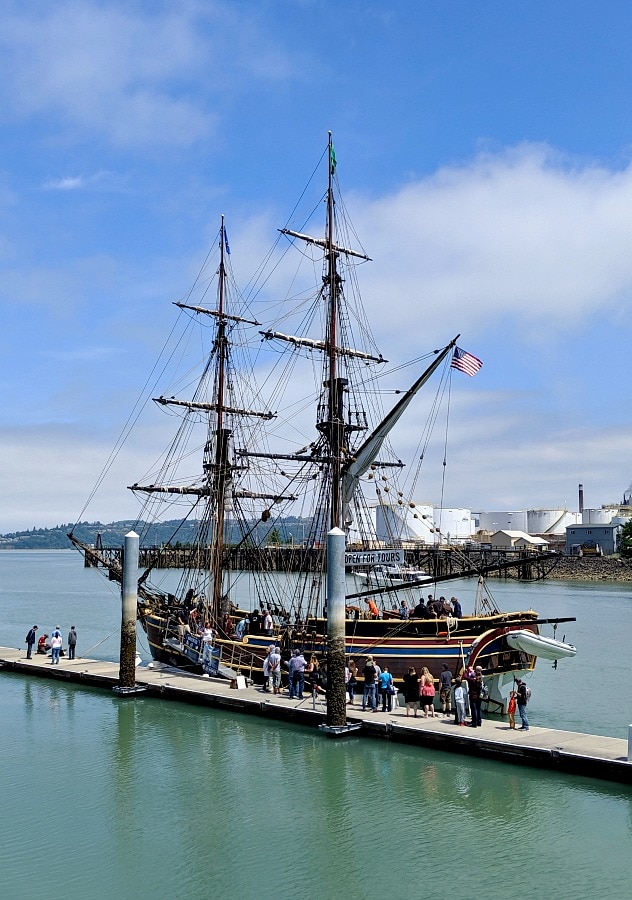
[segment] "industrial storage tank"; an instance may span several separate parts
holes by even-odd
[[[610,524],[616,511],[611,508],[598,508],[596,509],[584,509],[582,515],[582,525],[603,525]]]
[[[563,535],[567,526],[575,524],[575,514],[569,512],[565,509],[533,509],[527,511],[527,533],[535,535],[542,534],[556,534]]]
[[[421,503],[411,505],[404,502],[400,504],[379,504],[375,508],[377,540],[386,544],[391,544],[395,541],[410,541],[428,543],[435,543],[433,511],[432,505]]]
[[[527,513],[525,509],[521,511],[504,511],[482,512],[479,515],[479,528],[483,531],[494,533],[500,530],[522,531],[527,532]]]
[[[437,544],[446,542],[457,543],[471,540],[473,532],[472,514],[470,509],[460,508],[434,508],[435,535]],[[440,534],[435,533],[437,528]]]

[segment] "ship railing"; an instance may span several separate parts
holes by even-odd
[[[221,644],[224,652],[222,662],[230,668],[236,670],[240,670],[241,674],[247,674],[248,679],[252,680],[253,670],[262,668],[263,662],[260,656],[249,650],[243,645],[235,641],[228,639],[221,639],[217,642]]]

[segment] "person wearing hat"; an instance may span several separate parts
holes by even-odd
[[[518,712],[520,716],[522,724],[521,730],[529,730],[529,723],[526,710],[528,701],[526,684],[520,676],[515,679],[517,687],[516,689],[517,697]]]
[[[28,632],[25,640],[27,645],[27,659],[32,659],[32,650],[35,643],[37,635],[36,634],[38,626],[34,625]]]

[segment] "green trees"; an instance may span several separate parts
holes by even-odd
[[[632,518],[622,528],[620,539],[620,550],[621,556],[628,558],[632,558]]]

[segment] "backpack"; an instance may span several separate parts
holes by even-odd
[[[531,690],[529,686],[525,685],[525,698],[527,702],[531,699]]]
[[[487,686],[488,685],[482,684],[481,689],[481,697],[482,701],[487,702],[489,699],[489,690]]]

